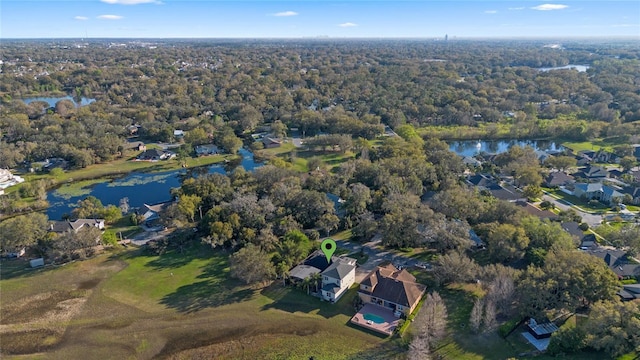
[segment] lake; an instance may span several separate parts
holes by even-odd
[[[99,199],[105,206],[110,204],[118,206],[121,198],[128,197],[130,207],[141,207],[145,204],[152,204],[171,200],[170,189],[180,187],[180,176],[188,173],[186,169],[163,172],[148,173],[134,172],[120,178],[93,183],[79,190],[65,191],[71,187],[64,185],[47,193],[47,199],[50,205],[47,211],[47,216],[51,219],[61,219],[64,214],[70,214],[76,202],[88,196],[93,196]],[[229,166],[240,165],[250,172],[263,164],[256,163],[252,153],[245,149],[240,149],[241,160],[235,164]],[[227,174],[225,166],[221,164],[216,164],[208,167],[208,173],[216,173]],[[197,177],[195,170],[192,175]]]
[[[63,97],[40,97],[26,98],[21,100],[27,104],[36,101],[43,101],[48,103],[50,107],[54,107],[57,102],[61,100],[68,100],[72,101],[75,105],[77,107],[81,106],[85,106],[91,103],[97,101],[92,98],[86,98],[82,97],[80,103],[78,104],[73,97],[69,96]]]
[[[536,150],[552,152],[564,151],[564,147],[552,141],[544,140],[496,140],[494,141],[459,141],[449,142],[449,150],[461,156],[472,156],[482,152],[495,154],[505,152],[512,146],[519,146],[523,147],[528,145],[532,147]]]
[[[540,68],[537,70],[542,71],[558,70],[569,69],[574,69],[578,71],[579,72],[586,72],[587,70],[590,66],[584,65],[575,65],[571,64],[566,66],[556,67]]]

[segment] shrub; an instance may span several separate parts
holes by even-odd
[[[579,327],[573,327],[571,328],[561,328],[551,336],[550,342],[547,350],[551,355],[568,354],[577,352],[581,350],[585,347],[585,343],[586,333]]]
[[[518,327],[521,321],[521,320],[517,319],[513,319],[506,322],[499,326],[498,331],[501,337],[505,338]]]
[[[589,225],[586,223],[582,223],[579,225],[579,229],[583,231],[585,231],[589,229]]]

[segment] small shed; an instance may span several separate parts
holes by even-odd
[[[535,319],[531,318],[528,323],[528,329],[531,334],[537,339],[542,339],[551,337],[552,333],[558,330],[558,327],[554,323],[550,322],[538,323]]]
[[[38,259],[34,259],[30,260],[30,266],[33,268],[40,267],[44,266],[44,259],[42,258],[36,258]]]

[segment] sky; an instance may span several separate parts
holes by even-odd
[[[634,37],[640,39],[640,0],[525,1],[512,0],[492,1],[466,0],[420,0],[400,1],[378,0],[371,1],[357,0],[338,1],[308,0],[276,1],[171,0],[0,0],[0,38],[254,38],[291,38],[314,37],[349,38],[438,38],[448,35],[449,39],[481,37],[509,38],[518,37]]]

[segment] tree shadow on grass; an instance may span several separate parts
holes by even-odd
[[[213,255],[206,256],[206,254],[199,253],[198,256],[206,257],[211,260],[203,267],[203,271],[198,277],[199,281],[179,287],[176,291],[163,297],[160,303],[170,308],[175,309],[180,312],[191,313],[207,308],[242,302],[248,300],[255,294],[255,290],[243,286],[237,281],[229,278],[227,258],[218,252]],[[151,266],[165,267],[172,266],[179,266],[179,260],[171,258],[163,261],[161,257],[147,264]],[[193,260],[195,256],[190,256],[188,259]]]
[[[329,318],[339,315],[345,315],[351,317],[355,312],[352,304],[353,298],[356,295],[357,289],[351,289],[336,303],[331,303],[310,295],[303,291],[292,287],[286,287],[279,283],[275,283],[270,286],[262,290],[261,294],[273,300],[272,303],[264,305],[261,310],[275,309],[292,313],[296,312],[311,313],[316,313],[322,317]]]
[[[190,313],[199,311],[207,308],[216,307],[229,304],[242,302],[248,300],[253,296],[254,290],[248,288],[242,289],[237,289],[223,281],[221,282],[214,279],[205,280],[182,286],[173,293],[166,295],[161,299],[160,303],[168,307],[184,313]]]

